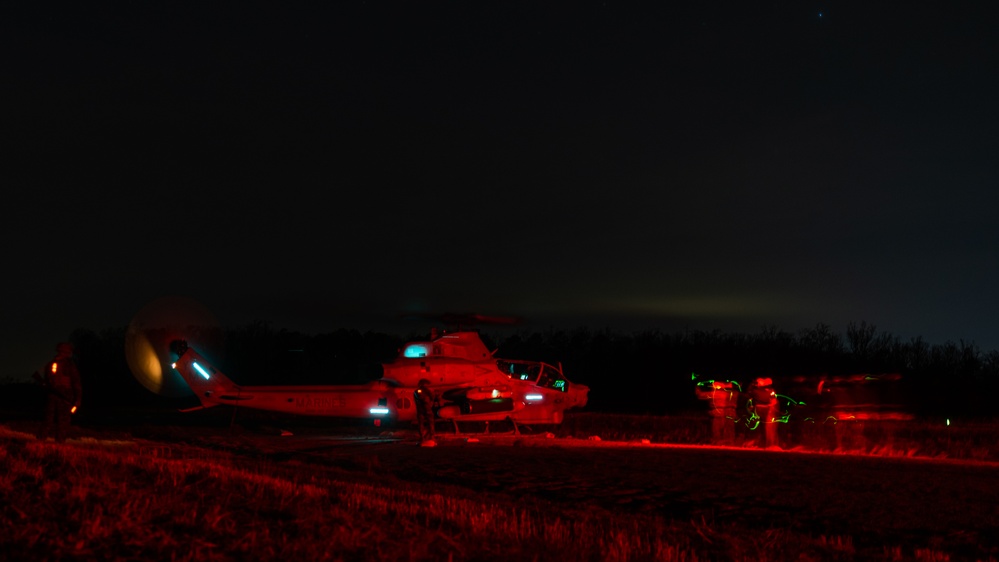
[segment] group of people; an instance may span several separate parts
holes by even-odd
[[[783,420],[777,395],[771,378],[756,378],[744,392],[737,382],[713,380],[698,383],[695,388],[698,398],[708,402],[708,411],[712,421],[712,441],[717,444],[736,444],[736,424],[749,430],[759,432],[752,435],[759,445],[766,448],[780,447],[778,431],[779,425]]]
[[[756,378],[744,389],[735,381],[709,380],[698,382],[695,388],[697,397],[706,403],[711,422],[712,442],[716,444],[754,444],[766,448],[803,446],[820,450],[863,449],[866,445],[865,420],[870,418],[869,410],[877,410],[877,398],[870,395],[873,391],[867,386],[860,386],[868,380],[839,380],[822,375],[815,386],[797,381],[794,392],[801,393],[804,399],[800,402],[777,393],[771,378]]]

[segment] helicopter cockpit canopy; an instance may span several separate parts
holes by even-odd
[[[414,342],[409,344],[403,349],[402,356],[408,358],[415,358],[426,357],[431,354],[432,347],[432,343],[428,342]]]
[[[430,341],[424,341],[410,342],[402,349],[401,357],[408,358],[443,357],[455,359],[463,359],[471,361],[480,361],[488,359],[491,354],[476,334],[466,333],[456,333],[454,334],[447,334]]]
[[[538,386],[560,391],[567,392],[568,384],[560,370],[554,366],[541,362],[523,361],[499,359],[496,364],[500,371],[517,380],[534,382]]]

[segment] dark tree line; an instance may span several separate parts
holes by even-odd
[[[994,397],[999,389],[999,351],[983,351],[976,344],[963,341],[932,345],[921,338],[903,340],[866,323],[851,323],[843,335],[822,324],[794,333],[769,326],[754,334],[694,330],[670,333],[655,330],[629,334],[583,328],[568,331],[554,329],[532,334],[520,334],[504,339],[499,347],[505,355],[529,357],[563,364],[568,379],[592,386],[590,405],[594,410],[658,414],[698,408],[690,375],[747,382],[757,377],[771,377],[775,380],[858,374],[901,374],[909,407],[914,413],[926,415],[963,416],[991,416],[999,413]]]
[[[900,373],[911,389],[912,409],[924,415],[969,416],[994,416],[999,410],[993,399],[999,389],[999,351],[985,351],[966,341],[931,344],[920,338],[902,340],[866,323],[850,324],[843,335],[822,324],[794,333],[769,326],[753,334],[690,330],[671,333],[656,330],[628,333],[586,327],[509,333],[482,331],[484,342],[498,357],[537,360],[563,366],[567,379],[591,386],[589,411],[647,414],[670,414],[698,408],[690,374],[747,381],[762,375],[775,378],[795,376]],[[382,363],[393,360],[406,340],[426,338],[426,334],[389,334],[345,329],[314,335],[272,328],[266,321],[225,331],[223,349],[210,359],[240,384],[358,384],[379,378]],[[133,379],[124,356],[125,329],[99,331],[78,330],[71,335],[84,379],[86,400],[94,405],[127,403],[139,405],[160,400]]]

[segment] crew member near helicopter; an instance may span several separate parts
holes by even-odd
[[[430,381],[426,379],[421,379],[414,393],[414,400],[416,408],[420,439],[421,443],[433,441],[435,437],[434,407],[437,403],[437,398],[435,393],[430,386]]]
[[[708,402],[709,412],[712,422],[712,441],[716,444],[733,444],[735,440],[736,407],[739,393],[736,386],[731,381],[708,381],[703,383],[699,383],[695,388],[698,398]]]
[[[73,348],[71,344],[63,342],[56,345],[56,356],[46,364],[42,376],[35,372],[35,377],[47,389],[47,398],[42,429],[38,437],[44,441],[53,433],[56,442],[61,443],[65,442],[70,424],[70,417],[78,407],[81,396],[81,387],[79,371],[73,358]]]
[[[778,432],[779,403],[773,385],[772,378],[756,378],[749,387],[750,408],[749,415],[758,423],[756,429],[762,429],[764,433],[763,446],[767,448],[779,447]]]

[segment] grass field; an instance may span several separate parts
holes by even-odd
[[[163,426],[78,430],[80,437],[62,445],[34,440],[30,423],[0,425],[0,513],[5,531],[0,538],[1,559],[220,560],[996,560],[999,544],[988,531],[999,526],[999,467],[987,461],[994,453],[984,438],[990,424],[971,427],[910,424],[907,430],[892,428],[891,443],[879,443],[872,429],[864,442],[867,454],[800,454],[732,448],[687,448],[655,445],[697,443],[707,437],[705,420],[586,414],[569,417],[553,437],[506,438],[473,444],[464,436],[444,436],[437,449],[416,447],[406,430],[394,433],[391,442],[353,446],[315,433],[289,438],[217,428]]]

